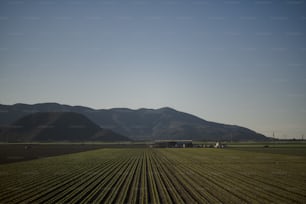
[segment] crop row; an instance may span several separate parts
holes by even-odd
[[[301,176],[297,173],[294,170],[294,164],[291,159],[287,160],[288,164],[284,170],[289,171],[287,172],[293,171],[291,174],[301,178],[299,181],[284,177],[275,178],[270,172],[280,167],[273,162],[270,164],[261,164],[261,160],[255,161],[253,165],[246,167],[243,163],[247,161],[241,156],[241,162],[232,164],[230,161],[219,158],[223,163],[216,164],[212,159],[211,163],[202,162],[200,154],[206,156],[204,152],[190,150],[184,151],[163,150],[161,158],[166,158],[170,161],[175,163],[178,172],[181,168],[181,172],[184,174],[190,175],[190,179],[198,177],[197,182],[204,184],[203,187],[208,186],[211,190],[215,185],[218,189],[213,193],[225,191],[222,196],[217,195],[218,198],[233,200],[234,196],[246,202],[251,202],[255,200],[259,202],[279,202],[283,203],[300,202],[306,198],[305,184]],[[257,173],[251,175],[246,175],[240,172],[246,172],[248,171]],[[279,159],[279,155],[274,157],[272,161]],[[269,170],[263,172],[258,170],[267,168]],[[299,186],[296,188],[289,188],[293,185]],[[225,151],[225,153],[231,154],[233,152]],[[287,183],[287,185],[282,185],[283,181]],[[224,202],[229,202],[229,200],[224,200]],[[305,158],[299,158],[302,160]]]
[[[265,203],[299,203],[306,199],[306,187],[303,179],[299,179],[304,173],[296,169],[301,169],[306,166],[303,162],[305,158],[289,157],[285,160],[277,155],[266,154],[249,161],[253,153],[243,154],[237,151],[223,150],[188,149],[102,149],[92,151],[11,164],[0,165],[0,203],[135,203],[248,203],[252,202]],[[270,171],[286,172],[290,175],[286,178],[272,175]],[[287,165],[281,165],[271,161],[279,161]]]

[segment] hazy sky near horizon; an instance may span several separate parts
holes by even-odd
[[[157,108],[168,106],[178,110],[191,113],[207,120],[244,126],[269,136],[274,132],[278,138],[300,138],[306,131],[306,1],[293,0],[235,1],[198,0],[146,1],[84,1],[43,0],[11,1],[1,0],[0,7],[0,104],[55,102],[72,105],[82,105],[100,109],[117,107],[138,108]]]

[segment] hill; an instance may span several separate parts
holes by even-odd
[[[49,111],[76,112],[85,115],[99,126],[103,128],[110,129],[117,133],[127,136],[134,140],[149,140],[172,139],[212,140],[228,140],[241,141],[252,140],[257,141],[270,139],[263,135],[246,128],[234,125],[227,125],[208,121],[187,113],[177,111],[171,108],[149,109],[144,109],[133,110],[125,108],[103,109],[97,110],[81,106],[70,106],[53,103],[44,103],[42,104],[29,105],[25,104],[5,105],[0,105],[0,124],[5,125],[27,114],[35,112]]]
[[[110,130],[103,129],[81,114],[72,112],[39,112],[27,115],[19,119],[15,122],[8,126],[1,128],[0,141],[19,142],[31,142],[35,141],[40,142],[54,142],[65,141],[72,142],[95,141],[128,141],[129,139],[121,135]]]

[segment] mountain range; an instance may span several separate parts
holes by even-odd
[[[121,135],[110,130],[105,129],[101,128],[90,120],[85,116],[81,114],[72,112],[39,112],[35,113],[32,113],[22,117],[15,122],[10,125],[0,128],[0,141],[11,142],[57,142],[61,141],[74,142],[97,141],[129,141],[130,139]]]
[[[133,140],[163,140],[180,139],[203,140],[221,140],[246,141],[251,140],[258,141],[267,140],[270,138],[244,127],[233,125],[222,124],[205,120],[190,114],[178,111],[168,107],[157,109],[146,109],[144,108],[135,110],[124,108],[102,109],[98,110],[82,106],[75,106],[63,105],[56,103],[42,103],[32,105],[26,104],[4,105],[0,105],[0,125],[4,126],[12,124],[21,118],[27,115],[39,112],[73,112],[81,114],[85,116],[101,128],[110,130],[119,135],[123,135]]]

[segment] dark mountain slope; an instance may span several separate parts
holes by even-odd
[[[17,104],[11,106],[7,105],[0,105],[0,124],[4,125],[21,117],[31,112],[52,111],[76,112],[85,115],[99,126],[103,128],[110,129],[120,134],[127,136],[132,139],[139,140],[170,139],[182,139],[205,140],[267,140],[268,138],[249,129],[238,126],[221,124],[204,120],[193,115],[177,111],[171,108],[151,109],[142,109],[134,110],[123,108],[117,108],[105,110],[97,110],[80,106],[70,106],[53,103],[47,103],[45,104],[37,104],[33,105]]]
[[[155,110],[147,109],[132,110],[112,109],[107,111],[95,119],[99,121],[101,126],[107,127],[113,129],[113,130],[126,135],[133,139],[142,139],[146,140],[157,139],[182,139],[205,140],[266,140],[267,138],[262,135],[243,127],[221,124],[207,121],[186,113],[180,112],[170,108],[163,108]]]
[[[2,128],[0,140],[5,141],[19,141],[23,142],[38,141],[44,142],[45,141],[67,141],[71,142],[92,141],[128,141],[129,139],[125,137],[113,132],[110,130],[101,129],[100,127],[91,121],[86,117],[78,113],[70,112],[40,112],[27,115],[18,120],[11,125],[6,127],[7,128]]]

